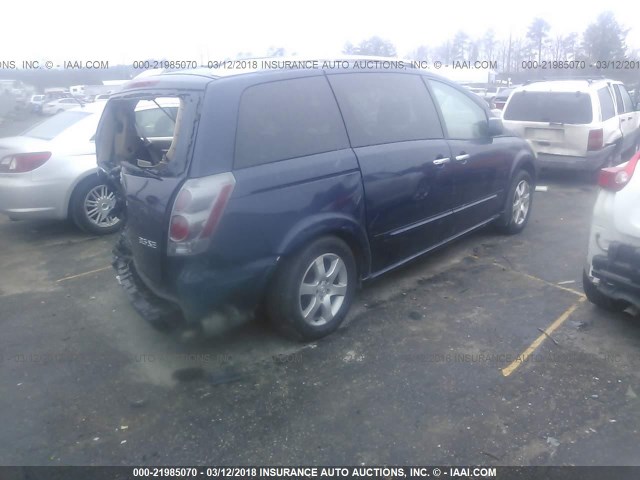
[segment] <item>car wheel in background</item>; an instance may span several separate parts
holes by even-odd
[[[336,330],[342,322],[349,309],[355,294],[357,279],[357,269],[353,253],[347,244],[338,238],[330,236],[318,239],[291,257],[286,259],[276,275],[267,295],[267,311],[272,322],[286,335],[301,340],[314,340],[325,336]]]
[[[58,114],[64,111],[63,109],[58,109],[56,113]]]
[[[620,312],[625,310],[628,306],[627,302],[620,300],[616,300],[608,297],[598,290],[595,284],[591,280],[584,269],[583,271],[583,288],[586,296],[589,301],[598,307],[605,310],[613,312]]]
[[[116,192],[97,177],[93,176],[81,182],[76,188],[71,198],[70,205],[70,215],[75,224],[80,228],[86,232],[99,235],[108,234],[115,232],[120,228],[121,220],[118,216],[111,213],[116,205]]]
[[[521,170],[515,174],[507,196],[507,200],[505,210],[497,226],[500,231],[505,234],[516,234],[521,232],[525,227],[529,220],[531,212],[533,200],[533,194],[535,187],[530,175],[526,170]]]

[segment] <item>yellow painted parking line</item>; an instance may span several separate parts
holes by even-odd
[[[86,272],[73,275],[61,278],[57,280],[56,279],[56,283],[65,281],[92,274],[95,273],[106,270],[111,268],[111,266],[106,266],[108,267],[105,267]]]
[[[563,324],[585,299],[584,295],[575,303],[566,310],[550,325],[546,329],[542,331],[543,333],[515,360],[508,366],[502,369],[502,375],[506,377],[510,375],[535,352],[536,349],[559,327]]]
[[[552,282],[547,281],[538,277],[507,267],[503,264],[497,263],[499,262],[494,262],[493,265],[503,268],[532,280],[569,292],[578,296],[584,299],[585,297],[584,293]]]

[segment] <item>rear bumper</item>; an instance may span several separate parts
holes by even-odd
[[[608,297],[629,302],[640,307],[640,247],[630,245],[618,242],[612,242],[609,246],[607,254],[593,255],[590,276],[596,280],[598,290]]]
[[[126,241],[122,237],[114,249],[113,266],[117,274],[117,279],[126,292],[133,307],[143,318],[158,327],[170,327],[182,323],[196,323],[210,313],[232,307],[240,311],[253,310],[260,301],[266,289],[267,282],[277,263],[278,257],[271,257],[243,265],[224,268],[212,268],[207,261],[196,261],[183,265],[179,270],[175,269],[168,275],[174,278],[171,290],[156,285],[137,270]]]
[[[67,217],[67,212],[62,206],[64,202],[65,189],[61,185],[53,184],[45,184],[33,182],[31,172],[22,174],[0,174],[0,212],[10,216],[15,219],[63,219]]]
[[[545,153],[537,153],[537,159],[541,168],[560,170],[589,171],[595,171],[600,169],[615,149],[615,145],[609,145],[601,150],[593,152],[588,152],[586,156],[581,157],[575,156],[558,155]]]

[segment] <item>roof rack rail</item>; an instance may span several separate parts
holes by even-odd
[[[545,76],[535,79],[528,79],[522,84],[526,85],[537,82],[546,81],[569,81],[584,80],[589,83],[593,83],[594,81],[606,79],[607,77],[603,75],[570,75],[572,76],[553,77],[549,77]]]

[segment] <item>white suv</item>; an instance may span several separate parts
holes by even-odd
[[[589,240],[588,256],[583,275],[583,285],[586,296],[593,303],[602,308],[610,310],[623,310],[630,304],[640,307],[640,151],[623,165],[607,168],[600,171],[598,182],[601,188],[595,206]]]
[[[537,82],[519,87],[510,96],[503,113],[503,123],[506,128],[528,140],[537,154],[540,168],[596,171],[603,167],[618,164],[637,150],[640,139],[640,114],[623,84],[617,81],[601,79],[597,80],[565,80]]]

